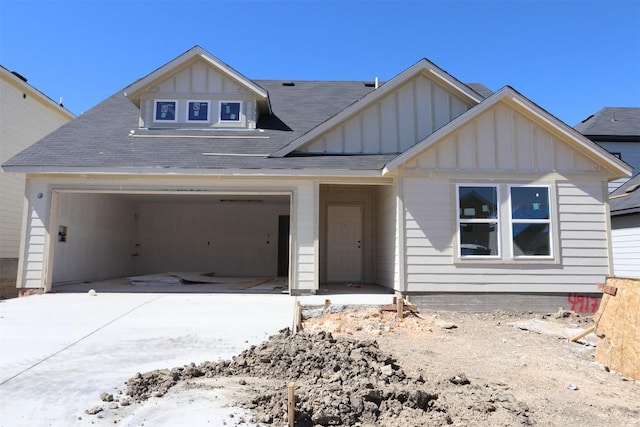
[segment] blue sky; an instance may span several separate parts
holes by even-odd
[[[508,84],[571,126],[606,106],[640,106],[640,0],[500,0],[370,1],[237,1],[103,0],[68,1],[0,0],[0,64],[27,77],[32,85],[56,101],[62,96],[66,107],[78,115],[197,44],[249,78],[262,79],[380,80],[388,80],[425,57],[463,82],[481,82],[494,91]]]

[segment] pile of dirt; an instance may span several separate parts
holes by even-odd
[[[159,370],[137,375],[127,381],[126,393],[133,402],[140,402],[152,397],[161,397],[176,385],[201,377],[208,378],[223,376],[269,378],[279,380],[257,388],[247,387],[248,399],[237,403],[253,411],[253,423],[281,425],[286,418],[287,404],[287,382],[295,382],[296,406],[295,418],[297,426],[374,425],[398,426],[457,425],[472,423],[487,423],[509,425],[531,425],[535,423],[526,404],[519,402],[501,385],[473,384],[463,372],[447,379],[436,379],[427,375],[428,368],[413,377],[404,372],[392,355],[381,350],[376,341],[335,336],[327,332],[293,334],[286,328],[260,345],[251,347],[229,361],[211,362],[166,370]]]

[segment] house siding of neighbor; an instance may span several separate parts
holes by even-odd
[[[427,60],[421,60],[388,82],[353,82],[250,80],[197,46],[124,89],[4,164],[4,170],[27,173],[29,209],[26,219],[25,243],[18,287],[55,291],[60,284],[171,271],[209,271],[221,275],[286,276],[290,295],[317,293],[325,283],[374,283],[432,304],[458,304],[468,296],[530,307],[543,300],[554,309],[572,295],[592,295],[611,272],[607,182],[629,175],[631,168],[509,87],[492,93],[478,84],[464,84]],[[62,153],[71,146],[80,154],[71,158]]]
[[[640,174],[637,174],[610,194],[613,262],[614,275],[620,277],[640,278]]]
[[[640,107],[605,107],[576,125],[574,128],[588,138],[633,167],[632,175],[640,174]],[[613,191],[627,181],[628,177],[609,182],[609,192]]]
[[[0,66],[0,163],[2,163],[65,123],[73,119],[74,115],[63,107],[46,96],[29,84],[25,78]],[[24,203],[25,203],[25,174],[0,173],[0,245],[0,297],[6,298],[17,295],[15,286],[17,274]]]
[[[608,151],[624,161],[632,167],[634,178],[628,181],[628,177],[619,179],[609,182],[611,222],[612,256],[614,275],[622,277],[640,277],[640,198],[640,193],[636,192],[640,170],[640,107],[605,107],[576,125],[575,129]]]

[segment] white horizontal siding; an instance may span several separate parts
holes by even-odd
[[[44,101],[41,95],[36,95],[28,84],[19,87],[11,76],[7,76],[3,70],[0,74],[0,124],[0,164],[37,141],[70,120],[69,114],[48,100]],[[25,177],[21,174],[0,173],[0,258],[18,258],[19,254],[25,186]]]
[[[621,277],[629,277],[640,278],[640,227],[634,227],[632,228],[612,229],[612,243],[613,261],[614,275]]]
[[[606,211],[603,201],[605,197],[603,185],[600,181],[574,182],[559,181],[552,192],[557,202],[551,210],[557,215],[554,235],[558,242],[558,253],[555,260],[519,261],[508,259],[508,226],[502,221],[502,249],[503,259],[496,262],[457,262],[455,251],[456,215],[455,210],[455,182],[474,182],[467,176],[455,179],[455,174],[448,174],[449,179],[429,177],[402,177],[402,196],[405,209],[406,261],[405,273],[409,291],[419,292],[454,291],[559,292],[594,291],[596,283],[602,282],[609,273],[607,225]],[[502,198],[501,218],[506,219],[508,210],[507,200]],[[503,186],[509,181],[503,177],[500,181]],[[518,181],[514,174],[514,183]]]

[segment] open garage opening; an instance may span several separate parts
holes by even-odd
[[[52,261],[51,285],[54,291],[69,289],[71,285],[115,279],[124,279],[130,285],[128,278],[173,273],[196,273],[209,278],[229,278],[228,284],[237,289],[268,282],[278,282],[278,287],[288,291],[290,256],[290,225],[291,195],[287,193],[144,193],[70,192],[56,191],[54,195],[51,239]],[[204,282],[210,286],[200,288],[205,291],[223,283],[212,279]],[[182,281],[192,284],[200,282],[193,276]]]

